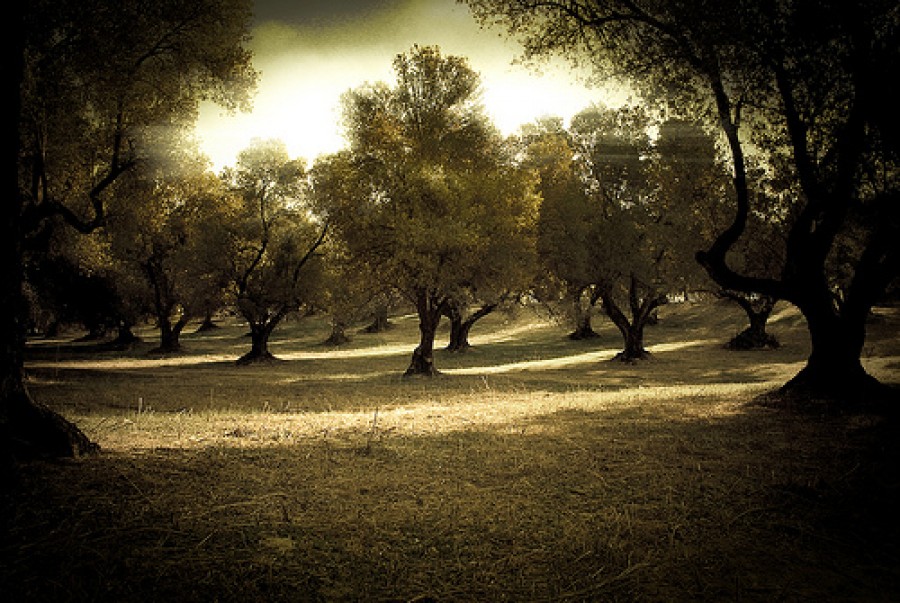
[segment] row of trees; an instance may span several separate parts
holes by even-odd
[[[623,335],[622,360],[645,358],[643,328],[670,295],[705,287],[705,278],[691,255],[715,232],[714,214],[722,207],[727,180],[713,137],[696,124],[673,119],[657,124],[644,108],[591,106],[576,116],[567,130],[557,118],[528,126],[519,137],[503,139],[478,105],[479,78],[460,57],[443,57],[436,47],[416,47],[395,59],[396,85],[376,84],[348,92],[343,102],[350,149],[318,160],[309,172],[276,141],[258,141],[240,155],[236,165],[217,177],[184,152],[140,166],[118,180],[104,228],[76,245],[69,237],[51,246],[79,274],[104,277],[94,287],[112,303],[90,305],[92,319],[106,305],[106,324],[116,325],[127,342],[129,327],[150,312],[160,329],[160,353],[179,350],[179,334],[190,319],[206,316],[226,305],[235,307],[249,323],[253,346],[240,362],[270,359],[267,344],[271,332],[290,312],[330,311],[338,342],[344,326],[375,302],[399,294],[417,311],[421,337],[406,373],[432,375],[435,333],[442,317],[451,318],[451,350],[466,349],[471,325],[497,308],[528,295],[554,306],[571,307],[576,337],[590,336],[592,307],[598,303]],[[59,269],[41,279],[32,280],[45,299],[58,286]],[[70,287],[56,300],[59,307],[73,299]],[[53,259],[53,254],[41,253],[37,262]],[[705,241],[699,215],[707,220]]]
[[[733,180],[728,194],[735,210],[729,223],[697,258],[713,280],[729,291],[789,301],[800,309],[808,323],[813,350],[807,364],[782,392],[856,400],[887,393],[865,371],[860,361],[867,315],[899,275],[900,251],[896,242],[900,227],[898,172],[900,121],[896,110],[897,92],[883,85],[896,74],[900,52],[900,12],[893,0],[874,0],[858,5],[836,0],[820,2],[729,0],[660,1],[656,0],[465,0],[483,24],[506,29],[522,43],[526,54],[533,58],[556,54],[592,65],[599,77],[624,79],[649,97],[663,99],[671,110],[717,127],[725,141]],[[789,194],[791,211],[785,212],[785,251],[775,274],[762,274],[732,261],[731,254],[750,233],[753,216],[767,210],[755,197],[750,151],[756,151]]]
[[[66,455],[94,447],[76,428],[31,399],[24,382],[25,269],[40,297],[74,258],[82,274],[112,284],[109,298],[125,330],[146,298],[161,329],[161,348],[174,348],[187,317],[209,313],[226,295],[249,322],[254,344],[245,360],[267,357],[267,336],[289,312],[325,304],[338,332],[351,310],[392,290],[406,296],[418,313],[421,337],[407,372],[433,375],[434,334],[442,315],[451,317],[458,346],[475,320],[526,291],[568,305],[577,316],[598,302],[624,336],[623,359],[643,357],[643,328],[670,293],[699,287],[702,266],[722,293],[739,300],[758,321],[778,298],[795,303],[808,319],[814,349],[807,366],[789,386],[818,394],[879,389],[860,364],[866,314],[897,276],[896,116],[878,83],[896,65],[898,16],[891,2],[873,2],[847,13],[842,2],[825,3],[812,19],[805,3],[706,2],[468,1],[478,17],[508,27],[534,56],[555,52],[594,63],[600,75],[628,77],[658,108],[588,108],[567,127],[552,119],[533,125],[512,141],[501,138],[478,105],[478,77],[460,57],[443,57],[436,48],[418,47],[395,60],[396,85],[372,84],[347,93],[343,105],[349,149],[321,159],[307,171],[274,142],[247,149],[235,169],[211,176],[182,141],[202,97],[240,108],[255,78],[245,46],[249,10],[243,0],[166,1],[153,4],[93,1],[15,6],[14,61],[3,63],[4,75],[16,84],[6,140],[9,205],[4,203],[3,298],[9,311],[3,324],[2,441]]]

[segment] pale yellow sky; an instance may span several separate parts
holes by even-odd
[[[467,56],[473,69],[482,75],[484,108],[504,134],[514,133],[520,126],[546,114],[566,118],[596,101],[616,105],[625,99],[602,89],[588,87],[566,64],[542,65],[539,74],[534,69],[513,63],[522,49],[496,32],[481,30],[465,6],[453,0],[393,0],[377,3],[358,3],[366,9],[354,14],[352,3],[343,2],[341,18],[324,19],[301,13],[315,3],[264,0],[269,4],[260,6],[251,47],[255,56],[254,63],[261,75],[252,113],[231,115],[209,103],[202,107],[196,130],[203,152],[210,157],[216,170],[233,163],[237,154],[255,138],[279,138],[285,142],[291,155],[311,162],[320,154],[337,151],[345,145],[340,126],[340,98],[343,93],[367,82],[392,81],[391,63],[395,55],[409,50],[414,45],[438,45],[444,54]],[[270,13],[284,19],[295,6],[298,17],[277,21],[266,18]]]

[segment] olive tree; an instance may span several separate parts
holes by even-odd
[[[419,319],[420,340],[406,373],[410,375],[436,375],[433,357],[435,335],[442,316],[466,295],[488,291],[488,281],[512,273],[509,262],[521,255],[512,249],[527,242],[536,203],[527,174],[516,166],[509,148],[488,120],[479,102],[479,77],[462,57],[444,56],[437,47],[417,47],[395,58],[396,85],[378,83],[353,90],[344,98],[344,119],[351,150],[333,160],[321,176],[353,184],[320,186],[319,190],[329,191],[324,209],[350,254],[414,305]]]
[[[600,76],[625,78],[635,87],[668,100],[673,110],[692,113],[718,126],[728,150],[732,171],[733,219],[696,258],[714,280],[725,289],[768,295],[791,302],[807,320],[812,350],[805,367],[782,389],[782,393],[842,398],[846,404],[864,390],[875,397],[886,392],[861,364],[867,315],[900,271],[900,249],[895,243],[900,228],[897,160],[900,156],[900,122],[896,109],[896,95],[883,86],[895,76],[900,50],[900,15],[893,0],[874,0],[866,3],[727,0],[602,0],[466,0],[482,21],[507,28],[523,42],[528,55],[558,53],[593,64]],[[796,183],[798,209],[789,224],[781,269],[776,277],[750,275],[729,262],[729,252],[745,232],[754,205],[746,168],[749,144],[768,150],[773,162],[785,157],[786,176]],[[834,296],[833,254],[848,236],[858,243],[849,247],[840,303]]]
[[[24,380],[24,339],[23,250],[29,240],[43,232],[56,216],[80,232],[90,232],[104,223],[106,204],[118,178],[151,152],[148,134],[191,123],[200,100],[207,97],[231,107],[243,107],[255,78],[246,44],[251,14],[248,0],[162,0],[150,3],[133,0],[35,0],[27,3],[15,2],[6,7],[9,55],[2,63],[2,77],[6,84],[3,137],[6,200],[2,205],[0,259],[4,274],[0,294],[5,311],[0,326],[0,441],[6,454],[74,455],[97,449],[75,426],[31,397]]]
[[[278,140],[258,140],[239,154],[236,166],[225,171],[224,177],[238,197],[233,216],[229,221],[231,233],[230,270],[233,295],[238,311],[249,323],[252,349],[238,360],[243,364],[274,359],[267,345],[272,332],[288,315],[308,309],[314,304],[320,289],[322,276],[321,259],[317,251],[326,238],[327,226],[310,214],[307,201],[307,177],[303,162],[289,157],[285,144]]]

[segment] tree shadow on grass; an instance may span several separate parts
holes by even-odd
[[[567,409],[486,425],[432,432],[372,423],[349,431],[329,431],[285,445],[260,446],[246,430],[230,432],[231,443],[187,450],[161,449],[23,467],[14,494],[5,499],[0,589],[14,600],[99,601],[245,601],[406,600],[428,596],[438,601],[695,600],[890,600],[898,588],[897,462],[899,441],[896,423],[869,416],[801,420],[772,410],[734,405],[725,410],[694,399],[639,401],[597,410]]]

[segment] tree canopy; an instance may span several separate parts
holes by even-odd
[[[479,78],[463,58],[442,55],[437,47],[416,47],[394,60],[397,85],[374,84],[351,91],[344,99],[344,119],[350,146],[349,152],[321,161],[316,168],[320,209],[328,215],[352,257],[372,267],[379,278],[404,294],[419,312],[421,339],[408,372],[412,374],[435,374],[432,352],[436,327],[450,305],[474,293],[488,295],[489,288],[509,284],[530,252],[528,233],[535,216],[536,204],[528,174],[515,166],[509,149],[487,118],[478,102]]]
[[[811,392],[817,396],[854,397],[861,387],[877,386],[860,365],[867,314],[899,272],[900,254],[894,242],[898,233],[898,122],[895,93],[881,84],[895,76],[900,52],[897,3],[889,0],[852,4],[841,1],[814,2],[731,0],[727,1],[589,0],[466,0],[483,22],[505,28],[523,42],[526,55],[536,56],[559,53],[594,66],[600,77],[625,78],[649,99],[663,99],[673,112],[701,118],[719,127],[732,164],[734,219],[697,258],[714,280],[727,289],[759,293],[790,301],[802,311],[809,325],[812,349],[807,365],[785,391]],[[764,154],[767,164],[785,169],[780,175],[795,182],[797,211],[792,215],[782,267],[777,276],[749,275],[729,263],[729,253],[746,229],[753,206],[747,174],[747,158],[751,148]],[[830,258],[848,235],[857,241],[845,266],[841,302],[836,304]]]
[[[0,371],[0,437],[5,451],[70,455],[96,448],[78,429],[31,398],[24,381],[24,345],[23,246],[45,231],[55,215],[82,233],[93,231],[105,222],[108,198],[118,178],[155,150],[153,146],[172,137],[163,135],[192,122],[200,99],[209,98],[231,107],[245,106],[256,77],[246,45],[251,14],[249,0],[167,0],[151,3],[130,0],[40,1],[12,4],[9,11],[9,55],[1,70],[7,85],[4,158],[7,203],[2,204],[0,264],[5,274],[0,295],[8,311],[0,322],[0,340],[4,341]]]

